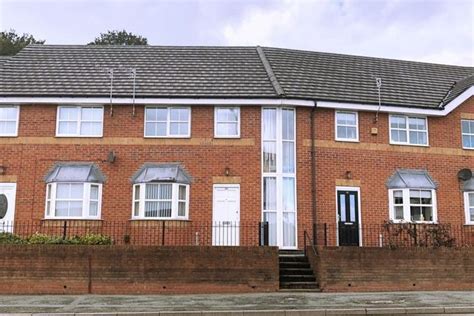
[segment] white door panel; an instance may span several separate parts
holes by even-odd
[[[16,187],[16,183],[0,183],[0,232],[13,232],[13,225],[15,214]]]
[[[215,185],[214,187],[213,200],[214,198],[213,207],[213,245],[230,246],[238,246],[240,237],[240,187],[237,185]]]

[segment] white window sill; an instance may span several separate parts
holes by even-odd
[[[41,220],[46,221],[56,221],[54,220],[61,221],[73,220],[94,221],[104,221],[100,218],[96,218],[70,217],[46,217]]]
[[[182,136],[146,136],[145,134],[144,138],[151,139],[190,139],[191,137],[190,135]]]
[[[60,138],[101,138],[104,136],[102,135],[55,135],[55,137]]]
[[[461,147],[465,150],[474,150],[474,147]]]
[[[12,138],[14,137],[18,137],[18,134],[0,134],[0,137],[4,138],[8,138],[8,137]]]
[[[360,143],[359,139],[348,139],[336,138],[335,141],[340,142],[345,142]]]
[[[132,218],[129,220],[134,221],[189,221],[189,219],[187,218]]]
[[[432,224],[436,225],[440,223],[437,222],[431,221],[410,221],[400,220],[390,219],[391,223],[394,224]]]
[[[415,144],[403,143],[399,143],[391,142],[388,144],[392,145],[401,146],[405,146],[422,147],[430,147],[430,145],[428,144]]]
[[[214,135],[214,138],[219,139],[239,139],[241,138],[240,135],[234,136],[222,136]]]

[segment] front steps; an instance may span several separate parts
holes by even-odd
[[[280,279],[280,291],[313,291],[319,291],[319,286],[316,280],[312,269],[307,257],[305,256],[303,251],[288,251],[280,250],[279,255]]]

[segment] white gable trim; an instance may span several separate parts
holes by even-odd
[[[277,106],[291,106],[314,107],[316,102],[310,100],[288,99],[242,99],[220,98],[213,99],[209,98],[135,98],[135,104],[140,105],[168,105],[172,104],[181,105],[233,105],[237,106],[254,105]],[[110,98],[67,97],[0,97],[0,104],[88,104],[105,105],[110,104]],[[117,105],[129,105],[133,103],[133,98],[112,98],[112,104]]]
[[[474,95],[474,86],[472,86],[450,102],[442,109],[438,110],[434,109],[412,108],[408,107],[386,106],[382,105],[380,108],[380,112],[393,113],[416,114],[431,116],[446,116],[456,108],[470,97]],[[318,101],[316,106],[322,108],[328,108],[344,110],[361,111],[377,111],[380,107],[377,105],[368,104],[352,103],[332,102],[322,101]]]

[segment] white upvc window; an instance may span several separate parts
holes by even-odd
[[[67,183],[59,182],[57,183],[48,183],[46,189],[46,195],[45,218],[50,219],[101,219],[101,208],[102,184],[94,183]]]
[[[469,192],[464,192],[464,196],[465,214],[466,224],[470,225],[474,225],[474,191],[467,191]]]
[[[219,138],[240,138],[240,107],[215,107],[214,120],[214,137]]]
[[[462,129],[462,140],[463,148],[466,149],[474,149],[474,120],[463,120],[461,121]]]
[[[335,111],[335,133],[337,141],[342,141],[357,142],[359,141],[358,112],[339,111]]]
[[[19,106],[0,106],[0,137],[14,137],[18,136],[19,114]]]
[[[191,107],[165,107],[149,106],[145,108],[145,119],[144,136],[148,138],[189,138],[191,131]]]
[[[189,213],[189,185],[178,183],[141,183],[133,185],[133,192],[132,219],[176,219],[183,220],[188,219]]]
[[[58,106],[57,116],[56,137],[103,137],[103,124],[104,110],[102,106]]]
[[[428,121],[426,117],[419,117],[400,115],[389,115],[390,135],[390,144],[406,145],[423,146],[428,146],[429,142],[428,135]]]
[[[437,223],[437,212],[436,191],[428,189],[389,189],[389,197],[390,219],[395,222],[432,223]]]

